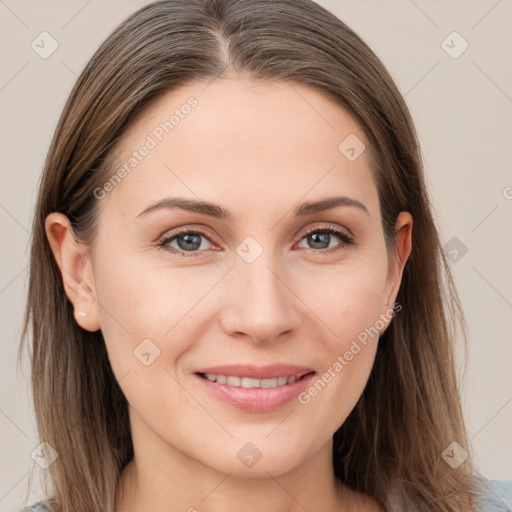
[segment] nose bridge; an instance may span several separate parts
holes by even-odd
[[[268,251],[264,251],[253,261],[247,260],[242,256],[237,255],[226,294],[228,303],[224,309],[223,324],[227,332],[247,334],[256,341],[261,342],[270,341],[284,332],[296,329],[300,323],[300,316],[297,310],[297,300],[288,286],[286,273]]]

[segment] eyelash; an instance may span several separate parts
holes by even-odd
[[[326,233],[333,234],[339,237],[343,243],[334,247],[326,249],[307,249],[307,250],[322,254],[330,254],[334,252],[346,249],[349,246],[354,244],[354,239],[345,232],[339,228],[327,225],[308,228],[294,244],[294,245],[299,242],[304,238],[313,233]],[[211,242],[206,233],[200,230],[193,230],[188,228],[184,228],[169,235],[164,235],[164,238],[159,239],[157,243],[159,248],[163,249],[173,254],[188,257],[199,257],[203,251],[199,251],[199,250],[187,252],[174,248],[169,247],[166,245],[181,235],[186,234],[201,235]]]

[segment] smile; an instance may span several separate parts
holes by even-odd
[[[206,372],[196,372],[194,377],[206,394],[215,400],[229,405],[246,412],[258,413],[274,411],[293,401],[302,392],[307,388],[315,374],[314,370],[306,373],[300,371],[298,375],[286,375],[264,378],[228,375]]]

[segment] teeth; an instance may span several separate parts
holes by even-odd
[[[227,377],[222,375],[218,375],[218,376],[213,375],[214,379],[215,379],[216,376],[216,382],[222,384],[226,384],[227,380]]]
[[[288,384],[292,384],[297,380],[295,376],[285,376],[267,379],[260,379],[244,377],[228,376],[206,373],[205,376],[209,381],[216,382],[220,384],[226,384],[231,386],[249,388],[270,388],[283,386]]]
[[[277,387],[279,384],[279,378],[270,378],[268,379],[261,379],[258,387],[266,388]],[[285,385],[287,382],[287,378],[285,377],[280,378],[283,379]]]
[[[245,377],[241,379],[241,386],[245,388],[253,388],[262,387],[262,383],[260,379],[250,378],[245,378]]]
[[[239,377],[233,376],[227,376],[227,380],[226,384],[232,386],[237,386],[237,387],[241,386],[241,380]]]

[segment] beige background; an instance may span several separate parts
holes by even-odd
[[[322,0],[321,4],[332,10],[367,42],[387,66],[406,99],[416,123],[425,159],[428,184],[444,243],[456,237],[468,250],[452,267],[470,325],[470,360],[464,384],[464,410],[477,464],[487,477],[512,479],[512,346],[510,333],[512,329],[512,239],[510,225],[512,206],[512,71],[511,0],[449,1],[406,0],[368,1]],[[27,284],[28,238],[39,177],[47,149],[65,100],[77,76],[98,45],[123,18],[147,2],[130,0],[31,1],[0,0],[0,21],[4,42],[0,47],[2,67],[0,72],[1,154],[0,221],[1,225],[0,308],[3,335],[0,377],[0,511],[16,511],[24,502],[32,466],[38,468],[30,501],[40,496],[38,481],[41,472],[30,456],[38,444],[26,373],[17,372],[15,363]],[[45,30],[59,43],[56,51],[44,60],[31,47],[31,43]],[[441,44],[454,30],[470,45],[458,58],[451,58]],[[448,38],[452,53],[462,48],[463,40]]]

